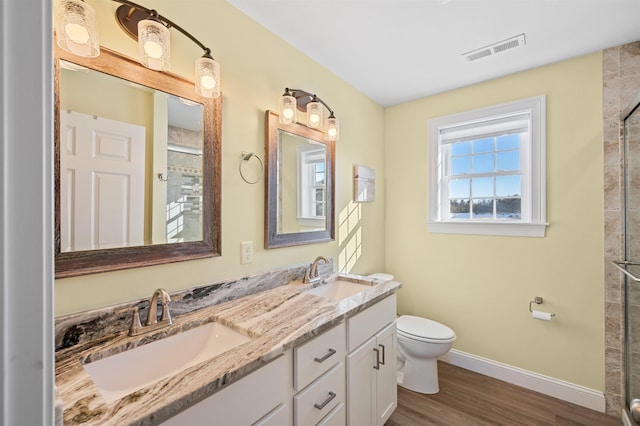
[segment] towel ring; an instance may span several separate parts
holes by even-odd
[[[264,172],[264,165],[263,161],[256,153],[243,151],[242,153],[242,157],[241,161],[239,165],[239,172],[242,178],[246,183],[251,184],[256,184],[260,179]],[[258,178],[253,181],[248,180],[244,175],[242,167],[244,163],[249,161],[253,156],[259,161],[261,170]]]

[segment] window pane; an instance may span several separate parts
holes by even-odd
[[[324,200],[324,189],[316,189],[315,193],[316,197],[315,198],[317,202],[323,202]]]
[[[450,207],[449,211],[450,213],[448,217],[458,219],[468,219],[470,211],[470,199],[458,199],[456,200],[450,200]]]
[[[473,219],[493,219],[493,199],[477,199],[473,200]]]
[[[449,198],[462,198],[470,196],[470,179],[457,179],[449,181]]]
[[[512,175],[510,176],[496,176],[496,196],[501,197],[517,196],[521,196],[522,193],[521,188],[521,175]]]
[[[473,173],[489,173],[495,171],[494,158],[494,153],[490,154],[474,155],[473,158]]]
[[[451,174],[452,176],[464,174],[469,174],[471,170],[471,156],[464,156],[462,157],[455,157],[451,159]]]
[[[512,151],[497,152],[497,170],[506,171],[513,171],[520,170],[520,150],[514,150]]]
[[[315,178],[315,184],[316,186],[320,185],[324,185],[325,181],[325,173],[323,172],[321,173],[316,173]]]
[[[497,138],[497,150],[518,149],[520,148],[520,134],[510,134],[508,135],[501,136]]]
[[[316,172],[324,172],[325,168],[325,163],[323,162],[317,162],[319,163],[315,163]]]
[[[502,219],[521,219],[521,198],[507,198],[496,200],[496,210],[497,218]]]
[[[471,153],[471,143],[468,141],[464,142],[458,142],[451,144],[451,155],[457,156],[458,155],[467,155]]]
[[[324,204],[316,204],[315,211],[315,215],[316,217],[320,217],[324,216]]]
[[[487,138],[489,139],[484,139],[473,141],[473,152],[476,153],[486,152],[490,152],[494,151],[494,139],[492,138]]]
[[[493,197],[494,193],[493,177],[486,177],[484,178],[476,178],[472,179],[472,197],[476,198],[479,197]]]

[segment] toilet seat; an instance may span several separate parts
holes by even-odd
[[[455,340],[456,336],[454,332],[448,327],[435,321],[420,317],[408,315],[403,315],[397,319],[397,332],[399,336],[418,341],[433,343],[449,343]]]

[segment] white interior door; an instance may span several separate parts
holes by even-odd
[[[144,188],[145,166],[145,127],[70,111],[62,110],[60,116],[60,168],[61,252],[144,245]]]

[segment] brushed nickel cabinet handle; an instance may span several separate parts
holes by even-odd
[[[319,410],[321,410],[331,401],[336,397],[336,394],[332,392],[329,392],[329,395],[327,399],[321,403],[320,404],[316,403],[314,405],[315,408]]]
[[[381,366],[382,365],[385,365],[385,346],[381,344],[377,345],[382,348],[382,361],[380,361]]]
[[[327,354],[320,358],[316,357],[315,356],[314,361],[318,363],[322,363],[323,362],[336,353],[336,350],[331,348],[330,348]]]
[[[379,370],[380,368],[380,364],[379,357],[380,353],[379,349],[375,348],[373,350],[376,354],[376,365],[373,366],[374,369]]]

